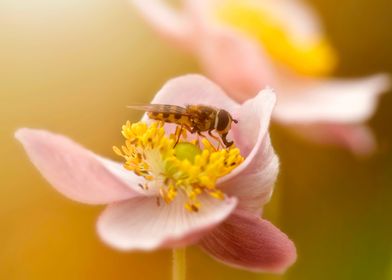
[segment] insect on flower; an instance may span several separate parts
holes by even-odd
[[[178,125],[176,132],[177,138],[176,145],[181,137],[181,132],[183,128],[192,133],[196,133],[205,138],[205,136],[201,133],[207,131],[209,135],[221,144],[220,138],[226,148],[230,147],[233,143],[233,141],[228,141],[226,138],[231,128],[232,122],[237,123],[239,122],[232,117],[228,111],[210,106],[202,105],[187,105],[183,107],[175,105],[157,104],[150,104],[146,105],[131,105],[127,108],[146,111],[149,118],[155,120],[162,121],[168,123],[173,123]],[[211,133],[215,130],[219,134],[220,139]]]

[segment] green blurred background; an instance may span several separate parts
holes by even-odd
[[[167,79],[186,73],[200,71],[195,60],[163,43],[123,0],[0,0],[0,150],[1,159],[0,216],[0,279],[170,279],[170,251],[160,251],[149,253],[119,253],[101,244],[95,232],[95,221],[102,207],[93,207],[75,203],[56,193],[28,161],[21,147],[13,138],[13,131],[22,126],[45,128],[68,135],[98,153],[114,158],[110,147],[121,142],[120,127],[127,119],[136,120],[140,115],[125,109],[126,104],[148,101]],[[298,249],[298,262],[283,276],[256,274],[229,268],[214,261],[197,248],[188,249],[188,279],[392,279],[392,131],[390,122],[392,117],[392,96],[387,94],[382,99],[377,113],[370,123],[379,141],[379,151],[368,159],[358,159],[345,150],[313,145],[298,139],[280,127],[272,127],[273,143],[281,159],[281,171],[273,200],[266,208],[266,217],[274,222],[295,241]],[[392,72],[392,0],[311,0],[311,4],[319,11],[329,35],[341,57],[341,63],[336,75],[349,77],[369,74],[381,71]]]

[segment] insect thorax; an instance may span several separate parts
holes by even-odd
[[[215,108],[203,105],[188,105],[186,108],[188,113],[193,116],[192,117],[193,125],[198,131],[204,131],[213,130],[216,116],[216,110]]]

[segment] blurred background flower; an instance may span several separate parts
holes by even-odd
[[[370,155],[376,148],[374,137],[368,128],[362,124],[372,116],[378,103],[379,96],[389,88],[389,78],[387,74],[380,74],[362,78],[351,79],[331,78],[327,76],[335,69],[337,62],[335,51],[324,32],[317,15],[310,6],[299,0],[182,0],[182,9],[176,10],[163,0],[131,0],[132,4],[138,9],[145,20],[164,38],[172,42],[177,48],[186,50],[196,57],[204,71],[238,101],[243,101],[253,96],[263,87],[270,86],[277,90],[278,100],[272,119],[289,127],[297,134],[308,140],[320,143],[333,144],[347,148],[359,155]]]
[[[125,109],[126,104],[148,102],[167,79],[181,74],[200,71],[194,60],[188,56],[173,49],[158,38],[125,1],[83,0],[0,0],[0,91],[3,107],[0,113],[1,159],[0,218],[2,222],[0,260],[0,279],[100,279],[119,278],[170,279],[170,251],[130,254],[120,253],[100,244],[93,226],[101,207],[92,208],[66,200],[52,190],[28,161],[21,147],[13,138],[13,131],[20,126],[41,127],[72,136],[97,153],[112,157],[111,145],[122,141],[117,129],[128,119],[136,121],[141,114]],[[195,247],[188,251],[188,279],[390,279],[392,258],[392,229],[390,219],[392,211],[392,161],[391,148],[392,132],[389,121],[392,117],[392,96],[387,94],[382,97],[378,111],[370,123],[379,144],[379,150],[373,157],[359,161],[343,150],[315,146],[299,140],[283,128],[273,127],[272,140],[282,162],[278,185],[271,204],[267,204],[265,216],[290,236],[298,246],[298,262],[283,276],[260,275],[228,268],[212,260]],[[338,3],[326,0],[308,0],[321,16],[328,36],[335,47],[341,62],[335,74],[341,77],[365,76],[377,72],[392,72],[390,17],[392,6],[390,0],[345,0]]]

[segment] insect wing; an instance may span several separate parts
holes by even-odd
[[[188,115],[186,109],[180,106],[175,105],[157,104],[148,104],[144,105],[130,105],[126,107],[131,109],[154,113],[166,113],[173,114]]]

